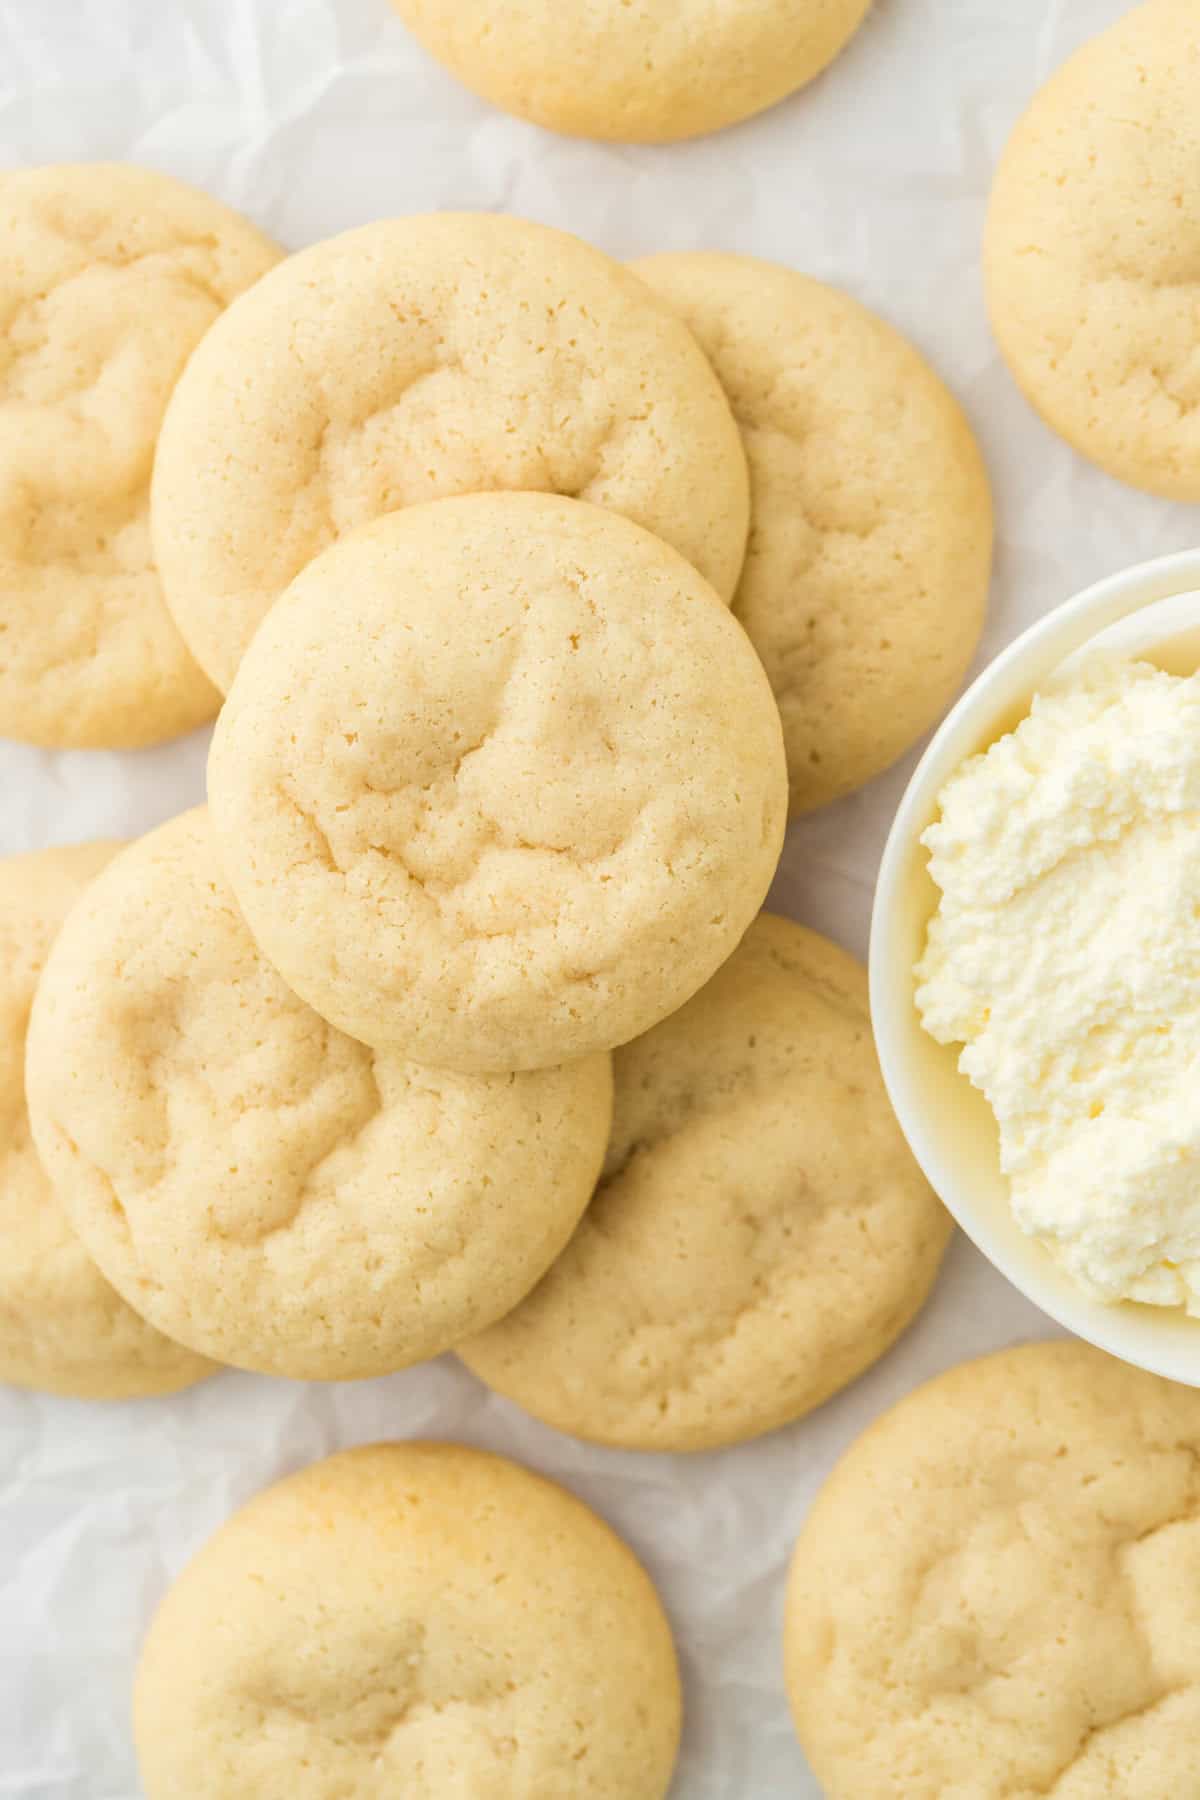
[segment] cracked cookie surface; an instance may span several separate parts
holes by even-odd
[[[629,272],[570,235],[520,220],[492,215],[442,214],[376,223],[295,255],[223,318],[193,359],[170,404],[154,471],[153,532],[169,604],[194,653],[217,684],[227,690],[245,646],[272,602],[311,559],[346,532],[385,513],[449,495],[486,490],[538,490],[577,496],[631,517],[686,555],[727,599],[732,594],[744,554],[748,513],[747,473],[736,427],[713,372],[682,323]]]
[[[36,1144],[82,1238],[114,1285],[143,1315],[184,1344],[238,1366],[302,1378],[348,1379],[386,1372],[436,1354],[516,1304],[564,1245],[584,1208],[601,1161],[612,1107],[608,1057],[522,1076],[468,1077],[433,1072],[347,1039],[304,1005],[260,956],[219,870],[206,812],[201,808],[161,827],[117,857],[73,914],[50,957],[31,1020],[28,1051],[29,1105]]]
[[[1078,451],[1132,486],[1183,501],[1200,501],[1200,119],[1200,30],[1193,0],[1149,0],[1081,49],[1041,88],[1009,140],[995,175],[985,238],[985,270],[992,323],[1003,354],[1029,402]]]
[[[1079,1342],[1054,1342],[1010,1350],[958,1367],[916,1391],[876,1422],[843,1458],[818,1497],[798,1542],[788,1588],[784,1669],[797,1729],[823,1790],[833,1800],[1165,1800],[1196,1795],[1200,1672],[1200,1394],[1126,1366]]]
[[[223,710],[209,761],[209,795],[225,868],[262,949],[307,1002],[345,1031],[439,1067],[484,1070],[538,1067],[625,1041],[681,1005],[730,954],[764,897],[782,848],[787,786],[779,722],[764,672],[740,626],[690,564],[626,519],[576,501],[525,493],[454,498],[392,515],[344,539],[300,576],[258,631]]]
[[[869,1027],[865,971],[836,945],[787,919],[763,913],[724,967],[680,1012],[614,1055],[615,1116],[602,1180],[570,1245],[524,1302],[478,1338],[458,1347],[461,1358],[482,1380],[552,1426],[606,1444],[658,1450],[696,1450],[741,1441],[800,1417],[861,1372],[891,1344],[922,1305],[939,1267],[952,1227],[905,1146],[883,1090]]]
[[[93,843],[0,859],[0,1193],[3,1197],[3,1234],[0,1261],[0,1382],[78,1398],[123,1399],[178,1391],[212,1372],[210,1363],[152,1329],[113,1289],[82,1245],[34,1150],[26,1104],[24,1067],[27,1026],[35,988],[51,944],[70,908],[121,847],[114,843]]]
[[[619,7],[602,0],[392,0],[402,18],[425,47],[469,88],[506,111],[565,134],[624,142],[669,142],[715,131],[774,106],[818,75],[842,49],[864,19],[870,0],[624,0]]]
[[[281,252],[247,221],[208,196],[155,172],[133,166],[96,164],[0,173],[0,223],[6,250],[0,269],[0,734],[51,747],[136,747],[178,735],[212,718],[220,699],[192,657],[167,610],[150,546],[149,485],[156,439],[167,400],[192,350],[227,304],[279,260]]]
[[[751,525],[745,564],[732,605],[766,667],[783,718],[792,812],[803,813],[851,791],[886,768],[937,720],[961,684],[982,630],[990,577],[993,527],[989,481],[969,425],[951,394],[916,350],[891,327],[848,296],[785,267],[742,256],[706,252],[651,256],[631,266],[684,318],[717,372],[741,430],[751,476]]]
[[[212,1537],[168,1591],[143,1647],[135,1689],[135,1734],[147,1800],[253,1800],[286,1792],[301,1800],[516,1800],[569,1795],[574,1800],[662,1800],[670,1783],[680,1731],[680,1687],[670,1630],[653,1586],[630,1550],[595,1514],[564,1490],[503,1458],[447,1443],[380,1444],[331,1457],[258,1494]]]

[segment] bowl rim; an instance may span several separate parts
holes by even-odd
[[[1048,1267],[1044,1281],[1033,1258],[1029,1268],[1012,1255],[967,1192],[940,1144],[933,1113],[904,1052],[903,1036],[911,1028],[914,1003],[912,969],[901,967],[892,947],[918,837],[949,774],[970,754],[969,739],[973,730],[976,750],[986,738],[989,705],[994,725],[1012,713],[1011,687],[1020,672],[1027,673],[1029,694],[1060,660],[1108,625],[1152,602],[1200,586],[1200,547],[1145,561],[1095,582],[1027,627],[990,661],[959,698],[935,732],[905,788],[888,831],[873,896],[868,959],[871,1016],[881,1071],[898,1123],[923,1173],[959,1226],[998,1272],[1054,1322],[1099,1348],[1141,1368],[1188,1385],[1200,1386],[1200,1320],[1195,1320],[1195,1348],[1187,1351],[1160,1341],[1162,1322],[1149,1323],[1142,1315],[1158,1311],[1178,1321],[1178,1310],[1106,1304],[1060,1287]],[[1003,690],[1010,690],[1007,706],[999,700]]]

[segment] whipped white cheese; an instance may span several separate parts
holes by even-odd
[[[1035,699],[1029,718],[983,753],[964,764],[942,791],[940,819],[923,834],[940,900],[917,971],[917,1004],[926,1030],[941,1043],[962,1045],[959,1067],[985,1095],[999,1123],[1002,1161],[1019,1225],[1045,1242],[1079,1284],[1104,1300],[1132,1299],[1200,1312],[1200,675],[1181,680],[1142,664],[1097,657]]]

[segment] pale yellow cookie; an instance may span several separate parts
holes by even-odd
[[[51,747],[135,747],[171,738],[213,717],[220,699],[193,659],[166,609],[150,546],[149,483],[155,443],[167,399],[193,348],[225,306],[278,260],[281,252],[244,219],[208,196],[149,169],[96,163],[0,174],[0,713],[0,734]]]
[[[962,409],[922,357],[891,327],[844,294],[778,265],[732,254],[684,253],[649,257],[633,267],[680,312],[710,359],[738,419],[751,472],[751,535],[734,608],[766,666],[783,717],[793,813],[802,813],[847,793],[885,769],[937,720],[960,686],[982,630],[991,569],[992,509],[987,473]]]
[[[725,966],[680,1012],[616,1054],[614,1125],[601,1184],[567,1249],[520,1307],[458,1351],[479,1378],[552,1426],[606,1444],[656,1450],[696,1450],[738,1442],[797,1419],[860,1373],[889,1347],[924,1303],[952,1229],[903,1141],[883,1088],[870,1033],[865,971],[836,945],[789,920],[763,913]]]
[[[168,1590],[143,1647],[134,1695],[135,1734],[146,1800],[535,1800],[663,1800],[670,1783],[680,1733],[680,1686],[670,1629],[650,1580],[627,1547],[595,1514],[565,1490],[506,1459],[444,1443],[380,1444],[335,1455],[258,1494],[216,1533]]]
[[[258,953],[217,865],[206,813],[200,808],[160,828],[124,852],[84,896],[53,948],[35,1001],[28,1043],[29,1108],[36,1144],[82,1238],[117,1289],[153,1323],[194,1348],[239,1366],[301,1378],[342,1379],[379,1374],[434,1355],[515,1305],[565,1244],[586,1203],[601,1162],[612,1106],[608,1057],[530,1075],[483,1078],[437,1074],[345,1039],[296,998]]]
[[[228,688],[241,655],[268,607],[306,563],[346,531],[391,511],[448,495],[495,489],[541,490],[576,496],[630,516],[684,553],[728,600],[743,562],[748,516],[748,481],[736,426],[713,372],[683,324],[633,276],[578,238],[518,219],[490,215],[444,214],[380,222],[315,246],[291,259],[226,315],[193,359],[167,413],[154,474],[154,540],[171,608],[194,653],[221,688]]]
[[[832,61],[864,20],[870,0],[619,0],[403,0],[392,0],[399,13],[424,46],[469,88],[508,112],[565,134],[624,142],[666,142],[712,132],[766,110],[809,82]]]
[[[173,1392],[211,1372],[211,1365],[150,1327],[108,1284],[74,1232],[33,1148],[26,1105],[24,1071],[26,1031],[34,991],[50,945],[73,903],[120,847],[111,843],[96,843],[0,859],[0,1209],[0,1383],[80,1398],[117,1399]]]
[[[1151,0],[1082,48],[1042,87],[1013,133],[996,172],[984,242],[989,311],[999,344],[1019,385],[1049,425],[1084,455],[1131,485],[1181,501],[1200,501],[1200,15],[1194,0]]]
[[[786,1683],[799,1735],[826,1800],[1196,1800],[1200,1778],[1200,1394],[1127,1367],[1076,1341],[1012,1349],[959,1367],[922,1387],[881,1418],[846,1454],[825,1485],[801,1533],[788,1585],[785,1639]]]
[[[523,493],[448,499],[388,517],[343,540],[299,577],[258,631],[221,715],[209,762],[209,796],[227,873],[264,952],[314,1008],[352,1035],[442,1067],[472,1070],[532,1069],[626,1041],[680,1006],[731,952],[765,896],[782,847],[787,786],[779,721],[761,665],[730,612],[684,558],[625,519],[572,500]]]

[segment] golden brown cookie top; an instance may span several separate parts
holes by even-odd
[[[260,956],[219,870],[205,810],[171,821],[122,853],[75,911],[48,961],[29,1035],[29,1093],[36,1143],[86,1244],[116,1287],[152,1321],[194,1348],[240,1366],[303,1378],[343,1379],[379,1374],[436,1354],[515,1304],[561,1250],[585,1205],[601,1161],[610,1116],[611,1080],[607,1057],[511,1078],[445,1075],[369,1050],[314,1015]]]
[[[716,976],[679,1013],[615,1053],[615,1118],[602,1182],[568,1248],[522,1305],[458,1351],[470,1369],[500,1392],[557,1428],[600,1442],[646,1449],[689,1450],[742,1441],[803,1415],[863,1370],[891,1344],[925,1299],[950,1236],[951,1222],[922,1177],[893,1118],[875,1057],[867,1010],[865,970],[836,945],[789,920],[763,913]]]
[[[767,109],[810,81],[833,60],[862,22],[870,0],[624,0],[619,7],[606,0],[392,0],[416,37],[466,85],[504,110],[565,134],[627,142],[666,142],[712,132]]]
[[[207,1543],[168,1592],[143,1648],[135,1692],[135,1732],[147,1800],[187,1793],[191,1800],[255,1800],[284,1791],[306,1800],[352,1794],[359,1800],[505,1799],[516,1794],[568,1795],[581,1800],[663,1800],[670,1782],[681,1727],[679,1681],[669,1628],[651,1583],[629,1550],[597,1516],[563,1489],[502,1458],[449,1444],[409,1443],[348,1450],[258,1494]]]
[[[1200,1636],[1195,1595],[1200,1564],[1200,1395],[1122,1364],[1076,1341],[1014,1348],[956,1368],[912,1393],[873,1425],[843,1458],[822,1490],[800,1536],[789,1582],[785,1645],[787,1686],[801,1741],[829,1800],[938,1800],[955,1791],[985,1800],[1052,1794],[1059,1800],[1158,1800],[1193,1790],[1200,1709]]]
[[[1002,350],[1022,390],[1052,428],[1108,472],[1133,485],[1177,500],[1200,501],[1200,368],[1196,323],[1200,297],[1200,117],[1194,100],[1200,83],[1200,32],[1193,0],[1148,0],[1075,54],[1042,87],[1017,125],[997,168],[984,241],[990,316]]]
[[[0,1270],[0,1382],[81,1398],[120,1399],[175,1391],[211,1373],[211,1364],[161,1335],[119,1297],[84,1248],[48,1178],[32,1142],[25,1093],[26,1032],[35,989],[50,947],[71,907],[121,847],[114,842],[97,842],[0,859],[0,1215],[4,1220]]]
[[[681,1005],[731,952],[767,892],[783,840],[787,785],[779,721],[765,675],[743,631],[705,581],[676,552],[620,516],[556,496],[503,494],[463,497],[393,514],[342,540],[300,576],[263,624],[240,668],[215,734],[208,772],[213,819],[232,886],[264,952],[316,1010],[353,1035],[440,1067],[479,1070],[531,1069],[625,1041]]]
[[[751,473],[751,533],[734,609],[765,665],[784,721],[792,813],[806,812],[853,790],[886,768],[938,719],[961,685],[982,629],[991,571],[992,507],[987,474],[964,413],[931,367],[897,331],[847,295],[782,266],[743,256],[699,252],[650,256],[633,267],[680,313],[712,362],[739,423]]]
[[[212,718],[219,698],[190,655],[165,606],[149,540],[149,485],[157,435],[169,395],[194,347],[228,303],[276,263],[282,253],[247,221],[209,196],[149,169],[112,163],[5,171],[0,186],[0,467],[0,734],[47,746],[126,747],[156,743]]]
[[[224,690],[267,607],[312,558],[348,531],[386,513],[438,498],[483,490],[535,490],[576,496],[633,518],[687,556],[727,599],[734,591],[745,548],[748,506],[746,465],[729,407],[710,368],[684,325],[628,271],[571,235],[512,217],[455,213],[382,221],[325,241],[293,257],[225,317],[192,360],[171,401],[154,476],[154,540],[170,606],[196,657]]]

